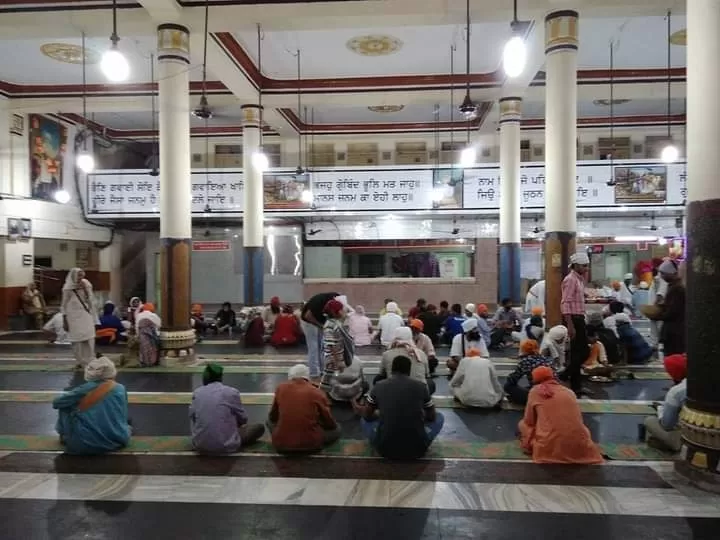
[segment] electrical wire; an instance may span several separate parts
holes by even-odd
[[[671,72],[671,40],[670,42],[671,34],[671,12],[669,9],[667,12],[667,128],[668,144],[671,144],[671,85],[672,79]]]

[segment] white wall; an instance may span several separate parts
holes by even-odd
[[[33,247],[34,241],[32,240],[19,240],[15,241],[5,240],[0,240],[0,286],[5,287],[15,287],[24,286],[33,280],[33,269],[32,265],[26,266],[22,263],[23,255],[33,255]]]

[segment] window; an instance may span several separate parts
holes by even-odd
[[[330,143],[316,143],[310,145],[309,153],[310,155],[305,157],[311,167],[331,167],[335,166],[335,157],[334,144]]]
[[[370,166],[377,165],[379,153],[377,143],[349,143],[347,146],[347,166]]]
[[[384,254],[373,253],[361,254],[357,256],[357,275],[351,277],[383,277],[385,274],[385,266],[386,258]]]

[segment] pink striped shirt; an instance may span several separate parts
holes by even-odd
[[[564,315],[585,315],[585,295],[584,297],[585,284],[583,279],[576,271],[572,271],[563,279],[561,291],[562,291],[561,302],[561,313]]]

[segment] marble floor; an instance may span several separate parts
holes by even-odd
[[[614,459],[600,466],[544,466],[532,464],[519,451],[514,439],[520,410],[478,411],[459,408],[452,403],[446,378],[437,377],[437,402],[447,420],[427,459],[412,462],[387,462],[376,457],[363,446],[357,420],[347,407],[334,407],[333,412],[343,427],[343,439],[335,450],[316,456],[286,458],[274,454],[266,440],[236,456],[198,457],[187,448],[187,401],[191,390],[201,383],[202,364],[210,359],[227,365],[226,382],[241,390],[252,422],[265,419],[272,395],[290,365],[303,359],[303,349],[246,351],[223,341],[198,347],[199,358],[196,368],[121,371],[117,379],[128,387],[137,443],[125,452],[101,457],[67,456],[59,452],[53,430],[55,415],[48,402],[60,391],[81,381],[71,373],[69,351],[37,342],[31,334],[0,336],[0,536],[3,540],[50,539],[295,539],[516,539],[521,538],[611,540],[717,539],[720,525],[720,497],[697,491],[674,474],[672,456],[656,452],[637,440],[637,426],[669,385],[659,365],[633,368],[639,378],[606,385],[589,385],[594,397],[580,402],[593,437]],[[511,354],[497,354],[493,359],[501,376],[513,369]],[[379,363],[378,350],[366,350],[363,355],[370,380]]]

